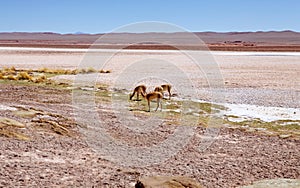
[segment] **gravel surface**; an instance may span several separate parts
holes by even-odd
[[[197,127],[194,135],[188,144],[173,157],[165,159],[160,163],[144,167],[128,167],[114,163],[104,158],[90,147],[85,141],[84,137],[73,123],[68,128],[75,133],[70,136],[60,135],[49,129],[39,129],[31,118],[20,117],[8,110],[1,110],[0,115],[17,120],[26,124],[26,128],[21,130],[24,134],[29,135],[31,141],[22,141],[10,138],[0,137],[0,186],[7,187],[25,186],[30,187],[68,186],[77,187],[130,187],[138,178],[155,175],[178,176],[185,176],[193,178],[206,187],[235,187],[249,184],[257,180],[279,178],[285,178],[300,179],[300,163],[299,140],[289,139],[259,135],[254,133],[249,133],[236,129],[230,129],[222,128],[212,145],[208,149],[201,151],[196,147],[203,137],[205,131],[202,127]],[[42,86],[23,86],[4,84],[1,87],[0,100],[1,104],[13,107],[33,108],[37,110],[59,114],[72,119],[71,94],[69,90],[65,90]],[[143,139],[132,139],[132,134],[124,132],[121,136],[123,141],[134,146],[143,146],[147,140],[152,140],[153,144],[163,138],[175,128],[171,126],[158,127],[155,133],[143,133]],[[102,117],[107,117],[107,127],[111,126],[111,134],[117,136],[116,125],[117,119],[114,113],[105,105],[99,110],[108,113],[102,113]]]

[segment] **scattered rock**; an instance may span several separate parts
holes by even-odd
[[[179,176],[170,177],[168,176],[153,176],[155,177],[150,177],[142,178],[139,180],[137,182],[135,186],[137,188],[180,188],[187,188],[185,187],[194,188],[202,188],[202,186],[194,180],[191,178]]]
[[[282,135],[279,135],[280,138],[288,138],[292,136],[291,134],[286,134]]]
[[[298,179],[289,179],[279,178],[281,179],[277,179],[263,180],[257,181],[255,182],[251,185],[240,187],[241,188],[299,188],[300,186],[300,180]]]

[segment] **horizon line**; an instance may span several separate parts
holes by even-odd
[[[150,32],[101,32],[97,33],[79,32],[81,31],[73,32],[69,32],[63,33],[65,32],[44,31],[0,31],[0,34],[23,34],[21,33],[28,34],[49,34],[68,35],[94,35],[113,34],[149,34],[153,33],[162,34],[167,34],[186,33],[218,33],[222,34],[231,33],[241,33],[239,34],[246,33],[262,33],[275,32],[280,33],[285,32],[300,33],[300,31],[290,30],[258,30],[254,31],[196,31],[176,32],[154,32],[156,31]]]

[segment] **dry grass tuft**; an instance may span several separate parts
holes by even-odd
[[[105,70],[101,69],[100,71],[99,69],[99,73],[111,73],[111,70]]]
[[[15,74],[16,70],[17,69],[13,66],[9,68],[5,67],[1,72],[4,74]]]
[[[35,77],[33,77],[29,80],[35,83],[42,83],[46,81],[47,81],[47,77],[46,76],[42,74],[42,75]]]
[[[43,83],[48,81],[46,75],[50,76],[62,74],[67,75],[85,74],[94,73],[111,73],[111,71],[110,70],[106,70],[100,69],[102,70],[97,70],[93,67],[78,69],[70,70],[72,69],[57,69],[41,68],[36,70],[32,70],[32,69],[28,70],[16,69],[15,67],[12,67],[8,68],[0,69],[0,79],[17,81],[18,80],[23,80],[36,83]]]
[[[15,138],[19,140],[26,140],[24,141],[30,140],[29,137],[21,133],[16,132],[12,130],[4,130],[0,129],[0,135],[10,138]]]
[[[11,126],[19,128],[25,128],[25,125],[15,120],[3,117],[0,117],[0,128],[6,127],[7,126]]]
[[[78,72],[78,74],[83,74],[87,73],[86,70],[87,69],[79,69]]]
[[[0,117],[0,135],[11,138],[15,138],[21,140],[29,140],[28,136],[27,136],[23,134],[18,132],[18,128],[19,129],[25,128],[25,125],[15,120],[3,117]]]
[[[86,73],[94,73],[98,71],[92,67],[90,67],[86,69]]]
[[[0,71],[0,79],[9,80],[15,80],[13,81],[21,80],[25,80],[36,83],[41,83],[47,81],[47,77],[43,74],[35,76],[34,76],[33,72],[39,72],[39,71],[43,72],[47,72],[49,70],[45,68],[37,70],[38,71],[26,70],[18,70],[14,67],[10,67],[12,68],[5,68],[1,70]]]
[[[9,80],[18,80],[16,76],[12,75],[8,75],[7,78]]]
[[[28,72],[19,72],[17,75],[18,80],[31,80],[32,78],[33,77],[29,75]]]
[[[71,70],[70,74],[76,75],[76,73],[77,75],[79,71],[76,69],[72,70]]]

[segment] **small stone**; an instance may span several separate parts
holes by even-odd
[[[159,187],[169,188],[178,187],[200,188],[202,188],[202,186],[194,180],[190,178],[181,176],[159,176],[155,176],[153,177],[149,177],[143,178],[138,181],[137,182],[135,186],[136,188]]]
[[[291,134],[287,134],[283,135],[279,135],[279,137],[285,139],[283,138],[287,138],[291,136]]]

